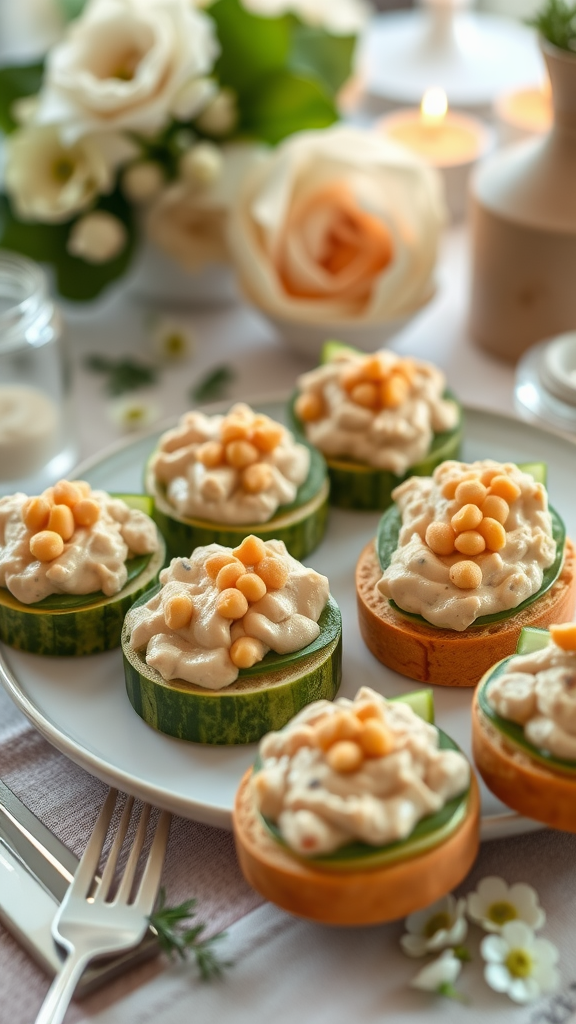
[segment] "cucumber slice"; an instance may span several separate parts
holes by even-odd
[[[408,704],[417,715],[425,721],[434,725],[435,717],[433,691],[430,689],[421,689],[419,690],[396,696],[388,699]]]
[[[480,627],[505,620],[512,617],[527,608],[546,593],[554,585],[562,570],[566,535],[564,522],[550,505],[549,510],[551,515],[553,536],[556,542],[556,556],[553,564],[544,571],[542,584],[538,591],[515,607],[501,612],[480,616],[468,628]],[[397,506],[393,505],[383,515],[379,524],[376,542],[379,561],[383,572],[390,565],[393,554],[397,548],[400,529],[402,523],[401,514]],[[403,610],[391,599],[388,603],[398,614],[407,619],[434,628],[434,624],[427,621],[423,616]]]
[[[50,595],[42,601],[28,605],[21,603],[4,588],[0,589],[0,640],[16,649],[41,655],[76,656],[99,653],[119,646],[124,616],[136,599],[154,584],[165,561],[165,547],[163,539],[159,534],[159,549],[152,554],[128,560],[128,580],[120,592],[107,598],[101,591],[86,595]],[[115,494],[129,505],[149,514],[152,507],[151,499],[145,496]]]
[[[469,787],[463,793],[446,803],[441,810],[420,820],[406,839],[393,842],[381,847],[375,847],[362,842],[353,842],[331,854],[319,857],[301,858],[285,843],[278,828],[273,822],[261,815],[260,819],[276,841],[286,849],[290,854],[303,862],[328,871],[353,871],[383,866],[417,856],[435,847],[448,838],[459,826],[466,815],[470,791]],[[460,750],[456,743],[438,728],[440,749]],[[255,773],[261,768],[261,762],[257,761],[254,769]]]
[[[392,501],[392,491],[404,480],[412,476],[429,476],[441,462],[459,457],[463,427],[463,415],[461,407],[452,393],[447,390],[443,396],[453,401],[458,406],[459,416],[456,426],[450,431],[434,434],[429,451],[425,458],[408,469],[405,474],[398,476],[387,470],[381,470],[345,459],[330,457],[326,459],[330,481],[330,503],[336,507],[364,511],[375,511],[387,509]],[[295,411],[295,401],[299,393],[295,392],[290,400],[288,415],[291,428],[299,440],[306,441],[304,426]]]
[[[301,560],[317,547],[323,537],[327,525],[329,484],[325,461],[319,452],[309,446],[311,457],[310,471],[307,478],[298,490],[295,501],[289,505],[281,506],[273,517],[265,523],[255,524],[219,524],[199,519],[180,516],[167,499],[165,486],[158,484],[148,462],[145,474],[145,489],[153,500],[153,517],[166,541],[169,558],[187,556],[197,547],[215,543],[230,547],[237,547],[245,536],[253,534],[265,541],[273,539],[283,540],[288,551],[294,558]]]
[[[533,477],[535,481],[541,483],[546,487],[547,481],[547,464],[543,462],[533,462],[529,463],[517,463],[519,469],[527,473]]]
[[[492,681],[506,671],[515,654],[498,663],[479,683],[477,697],[479,706],[482,713],[501,734],[505,736],[506,740],[537,762],[551,769],[567,774],[576,776],[576,761],[558,758],[551,754],[535,746],[526,739],[523,727],[500,716],[490,705],[487,698],[487,688]]]
[[[524,655],[533,653],[544,648],[548,645],[550,635],[548,630],[534,627],[523,627],[520,633],[515,653]]]
[[[136,712],[153,728],[178,738],[194,742],[219,745],[255,743],[268,731],[281,729],[304,705],[316,700],[334,698],[341,682],[341,614],[336,604],[331,597],[319,621],[321,632],[318,640],[293,656],[268,655],[267,671],[243,670],[234,684],[215,692],[180,680],[165,681],[157,671],[146,664],[144,653],[135,652],[130,648],[128,626],[124,627],[122,638],[126,687],[129,699]],[[141,597],[137,604],[144,604],[152,595],[151,591]]]
[[[321,365],[331,362],[337,356],[344,354],[348,354],[365,356],[367,354],[354,347],[333,339],[324,341],[321,351],[320,360]]]

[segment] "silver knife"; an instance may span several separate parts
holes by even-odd
[[[51,934],[51,925],[56,910],[77,868],[78,860],[68,849],[14,794],[0,779],[0,921],[28,951],[44,971],[51,977],[62,967],[62,955]],[[85,995],[137,964],[159,952],[155,931],[150,928],[144,940],[136,949],[115,957],[93,963],[87,968],[76,990],[76,997]]]

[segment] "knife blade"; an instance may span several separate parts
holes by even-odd
[[[0,921],[16,938],[50,977],[54,976],[62,967],[63,955],[51,935],[52,920],[78,865],[78,859],[15,795],[0,779]],[[88,966],[76,990],[76,997],[82,997],[137,964],[157,954],[159,950],[155,932],[150,927],[143,941],[137,948],[112,958],[94,962]]]

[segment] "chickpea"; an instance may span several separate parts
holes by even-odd
[[[368,409],[376,410],[380,405],[378,388],[375,383],[367,382],[361,382],[354,386],[350,392],[350,398],[356,404]]]
[[[224,460],[224,445],[217,441],[208,441],[198,447],[195,454],[197,460],[207,468],[216,468],[223,464]]]
[[[60,480],[54,487],[54,502],[58,505],[65,505],[71,508],[79,501],[82,496],[80,489],[74,484],[66,480]]]
[[[294,408],[297,416],[302,422],[315,422],[322,418],[325,414],[325,405],[321,394],[314,392],[307,392],[299,395],[295,402]],[[258,443],[255,438],[255,443]]]
[[[449,500],[454,499],[457,488],[461,482],[460,478],[451,478],[443,484],[441,492],[443,496]]]
[[[60,556],[64,549],[64,542],[60,534],[50,530],[43,530],[33,535],[30,541],[30,554],[41,562],[51,561]]]
[[[485,499],[487,494],[487,489],[483,483],[479,480],[465,480],[460,483],[456,489],[455,496],[456,501],[461,505],[465,505],[470,503],[475,505],[480,506]]]
[[[358,770],[362,765],[364,758],[362,749],[357,743],[347,740],[343,740],[334,744],[326,754],[326,759],[330,767],[335,771],[341,773],[351,773]]]
[[[75,523],[72,510],[68,505],[62,504],[56,504],[51,508],[47,526],[48,530],[59,534],[65,542],[72,537],[75,527]]]
[[[242,618],[246,613],[249,606],[246,598],[237,588],[231,588],[223,590],[218,599],[216,608],[219,614],[226,618],[234,620]]]
[[[342,389],[350,393],[353,388],[362,383],[364,379],[362,364],[355,362],[343,367],[339,375],[339,383]]]
[[[240,669],[253,667],[252,666],[263,659],[265,651],[265,646],[259,639],[243,636],[234,641],[230,649],[230,657],[234,665]]]
[[[255,571],[265,583],[268,590],[275,590],[280,589],[286,585],[289,577],[289,570],[285,563],[279,559],[272,557],[267,557],[259,561],[255,566]]]
[[[515,482],[505,475],[497,475],[490,481],[489,494],[494,495],[502,498],[510,504],[518,498],[521,493],[521,489]]]
[[[258,449],[248,441],[244,440],[235,440],[225,445],[225,450],[226,460],[229,465],[237,469],[242,469],[258,461],[259,457]]]
[[[285,434],[285,430],[283,426],[269,419],[268,422],[254,427],[251,438],[252,442],[261,452],[268,453],[274,450],[280,444],[283,439]]]
[[[250,424],[245,417],[241,417],[237,415],[229,415],[222,423],[220,430],[220,435],[222,443],[226,445],[237,440],[246,440],[250,434]]]
[[[246,571],[245,567],[241,561],[236,559],[227,564],[223,565],[216,577],[216,588],[223,591],[236,586],[238,580]]]
[[[493,519],[504,525],[506,522],[510,511],[508,503],[500,496],[489,494],[480,507],[484,517]]]
[[[245,565],[253,565],[265,558],[269,553],[264,541],[254,535],[249,535],[243,539],[239,546],[233,550],[233,555]]]
[[[486,542],[483,536],[476,530],[466,530],[459,534],[455,540],[455,547],[457,551],[470,556],[481,554],[486,549]]]
[[[234,563],[236,560],[232,554],[228,553],[218,553],[211,556],[205,561],[205,566],[207,573],[211,579],[215,580],[217,577],[221,569],[226,565]]]
[[[479,566],[473,561],[464,560],[456,563],[450,568],[449,578],[454,585],[461,589],[475,589],[480,586],[482,579],[482,572]]]
[[[89,527],[95,524],[101,516],[101,509],[99,503],[94,499],[86,497],[82,497],[74,506],[72,511],[75,522],[78,526]]]
[[[43,497],[30,497],[22,507],[22,519],[27,529],[33,532],[44,530],[47,525],[51,508],[51,504]]]
[[[549,630],[551,638],[555,644],[565,651],[576,651],[576,623],[571,622],[569,623],[549,625]]]
[[[335,743],[341,740],[356,740],[361,734],[362,726],[357,716],[347,710],[339,710],[332,714],[324,716],[315,727],[317,744],[322,750],[327,750]]]
[[[192,619],[194,609],[192,600],[189,595],[184,593],[171,596],[164,605],[164,616],[167,626],[171,629],[176,631],[188,627]]]
[[[426,530],[425,539],[427,544],[433,552],[439,555],[450,555],[454,552],[455,532],[451,525],[447,523],[434,522],[429,524]]]
[[[482,520],[483,514],[476,504],[469,503],[465,505],[457,512],[452,516],[451,523],[454,530],[458,532],[474,530]]]
[[[247,493],[254,494],[261,493],[271,487],[274,478],[271,467],[265,463],[255,463],[245,468],[242,474],[242,486]]]
[[[380,396],[383,407],[393,409],[399,408],[403,404],[407,398],[410,390],[410,385],[406,377],[399,374],[393,373],[388,379],[384,381],[381,387]]]
[[[363,723],[362,731],[359,738],[359,743],[366,757],[382,757],[389,753],[394,749],[395,743],[394,736],[390,730],[381,722],[374,718],[370,718]]]
[[[250,603],[254,603],[262,599],[267,592],[266,583],[255,573],[246,573],[237,579],[236,584],[237,589],[243,594]]]
[[[502,550],[506,545],[506,532],[502,524],[496,520],[486,516],[479,525],[477,529],[486,542],[486,547],[493,552]]]

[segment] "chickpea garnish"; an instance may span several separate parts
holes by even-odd
[[[358,743],[348,740],[342,740],[334,744],[326,754],[326,760],[330,767],[335,771],[341,773],[350,773],[358,770],[362,765],[364,758],[363,752]]]
[[[259,639],[243,636],[234,641],[230,649],[230,657],[234,665],[239,668],[249,668],[258,662],[262,660],[265,652],[265,646]]]
[[[245,565],[238,559],[235,559],[222,566],[216,577],[216,587],[222,591],[236,586],[238,580],[246,571]]]
[[[254,565],[264,559],[268,554],[268,549],[263,541],[254,535],[249,535],[243,539],[242,543],[238,547],[233,550],[233,555],[245,565]]]
[[[460,589],[475,589],[480,586],[482,579],[482,570],[478,564],[470,560],[464,560],[456,563],[450,568],[449,577],[452,583]]]
[[[193,603],[189,595],[182,593],[170,597],[164,606],[164,616],[166,624],[170,629],[177,630],[188,627],[192,619],[193,613]]]
[[[323,417],[325,413],[325,406],[321,394],[315,392],[301,393],[296,400],[294,408],[296,414],[302,422],[313,422],[317,421]]]
[[[287,566],[279,559],[272,557],[265,557],[255,565],[255,571],[265,583],[266,587],[270,590],[280,589],[285,586],[289,576],[289,571]]]
[[[551,638],[555,644],[565,651],[576,651],[576,623],[571,622],[557,625],[550,625],[549,630]]]
[[[217,612],[225,618],[236,620],[243,617],[246,613],[249,607],[247,598],[236,588],[230,588],[222,591],[217,602]]]
[[[27,529],[36,532],[44,530],[47,525],[50,513],[51,505],[49,501],[43,497],[31,497],[25,503],[22,508],[22,519]]]
[[[75,526],[73,511],[68,505],[62,504],[56,504],[51,507],[48,521],[47,529],[60,535],[64,541],[70,540],[74,532]]]
[[[34,534],[30,541],[30,551],[34,558],[42,562],[51,561],[60,556],[64,549],[64,542],[60,534],[50,530],[44,530]]]

